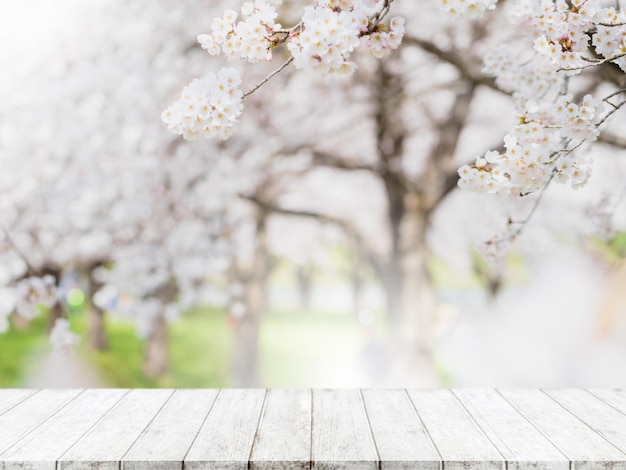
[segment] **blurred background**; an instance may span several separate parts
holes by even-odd
[[[351,77],[317,77],[287,69],[246,100],[241,122],[230,141],[186,141],[168,132],[159,115],[191,80],[225,65],[199,48],[196,35],[209,32],[212,19],[241,2],[190,0],[56,0],[32,0],[3,6],[0,31],[0,386],[205,387],[577,386],[626,387],[626,158],[623,111],[614,116],[607,138],[585,151],[594,157],[594,176],[583,190],[552,184],[517,238],[509,242],[504,233],[532,211],[538,195],[506,198],[458,190],[456,168],[500,144],[514,118],[512,99],[481,72],[481,56],[502,39],[506,7],[473,22],[447,20],[434,2],[394,2],[395,12],[408,18],[404,46],[382,61],[357,52],[358,71]],[[20,282],[34,274],[52,276],[59,286],[60,302],[27,316],[16,311]],[[241,70],[247,90],[282,62],[278,49],[274,64],[228,64]],[[589,72],[572,84],[575,92],[611,93],[612,79]],[[48,337],[58,317],[68,319],[73,335],[61,341],[72,346],[55,352]],[[279,21],[291,25],[305,2],[284,0]]]

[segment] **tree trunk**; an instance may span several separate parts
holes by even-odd
[[[163,314],[160,314],[154,321],[150,332],[146,340],[144,351],[144,372],[148,377],[157,378],[164,375],[169,369],[168,335],[167,322]],[[160,287],[155,293],[164,309],[170,303],[174,301],[178,293],[178,284],[171,278],[167,283]]]
[[[235,326],[235,341],[232,361],[231,378],[231,386],[236,387],[260,387],[259,361],[260,357],[259,342],[260,323],[266,306],[266,290],[268,270],[268,261],[266,232],[267,212],[259,208],[256,215],[257,219],[256,230],[256,244],[251,271],[246,278],[245,287],[245,301],[246,309],[244,315],[237,319]]]
[[[311,304],[312,278],[313,272],[311,267],[307,265],[303,266],[299,264],[296,268],[296,274],[298,286],[298,291],[299,295],[300,305],[303,310],[309,309]]]
[[[166,319],[162,316],[158,316],[155,320],[152,328],[146,340],[144,351],[144,372],[146,376],[153,378],[157,378],[165,374],[169,370],[168,351],[168,336]]]
[[[63,299],[58,299],[55,303],[50,309],[49,313],[48,326],[48,332],[50,333],[54,327],[55,324],[58,319],[63,317],[64,312],[62,302],[66,301]],[[62,272],[58,267],[48,266],[44,266],[42,270],[42,275],[46,275],[53,276],[55,281],[55,285],[58,285],[60,281]]]
[[[63,317],[63,308],[61,303],[60,302],[62,301],[57,301],[50,310],[50,314],[48,328],[49,332],[53,329],[55,324],[57,320]]]
[[[89,331],[89,344],[92,349],[99,351],[104,351],[109,349],[108,343],[104,327],[104,318],[105,312],[94,304],[90,302]]]
[[[232,372],[231,385],[236,388],[242,388],[257,387],[260,385],[259,368],[259,319],[254,313],[248,311],[238,322],[236,328],[234,350],[232,361]]]
[[[95,268],[94,268],[89,271],[89,305],[90,309],[89,322],[89,344],[92,349],[99,351],[108,350],[108,343],[104,327],[104,318],[105,312],[96,305],[93,300],[94,295],[102,286],[102,284],[96,281],[93,276],[93,272]]]
[[[398,322],[401,315],[402,305],[402,301],[404,293],[404,278],[402,270],[400,254],[396,256],[391,256],[387,266],[386,276],[383,280],[383,285],[385,289],[386,301],[387,319],[392,331],[394,326]]]
[[[426,244],[426,216],[419,209],[415,195],[406,194],[406,213],[400,226],[401,247],[396,258],[392,259],[388,287],[388,306],[391,310],[390,314],[391,365],[389,375],[389,386],[416,387],[433,387],[439,385],[433,359],[433,328],[436,305],[435,289],[426,267],[428,252]]]
[[[363,277],[361,273],[362,266],[356,260],[350,269],[350,280],[352,295],[353,312],[358,319],[360,313],[364,307],[363,302]]]

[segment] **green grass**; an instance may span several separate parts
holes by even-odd
[[[86,344],[80,344],[76,353],[93,367],[105,387],[181,387],[229,387],[229,373],[233,334],[223,311],[204,307],[188,312],[168,326],[170,371],[158,379],[147,377],[143,372],[143,340],[137,336],[134,322],[118,317],[106,317],[105,328],[109,343],[109,351],[91,351]],[[287,312],[271,312],[262,323],[260,342],[261,348],[260,369],[264,387],[287,387],[333,386],[341,383],[354,368],[362,348],[364,333],[353,316],[308,311],[303,313]],[[42,316],[22,330],[13,329],[0,336],[0,387],[19,387],[26,379],[23,375],[30,369],[29,365],[33,359],[44,357],[51,350],[47,340],[46,326],[47,318]],[[87,329],[87,312],[78,312],[71,315],[72,329],[83,337]]]
[[[358,361],[363,344],[363,333],[354,316],[306,312],[301,314],[274,313],[268,316],[261,329],[261,375],[265,386],[272,387],[309,387],[332,386],[349,377]]]
[[[103,380],[110,386],[135,388],[170,387],[190,388],[197,387],[221,387],[227,385],[229,356],[232,338],[225,325],[224,313],[211,309],[196,309],[183,315],[168,327],[170,371],[157,379],[146,376],[143,371],[143,353],[144,341],[137,336],[134,322],[120,318],[106,318],[105,329],[109,343],[109,351],[90,351],[85,345],[83,353],[88,362],[95,366]]]
[[[166,386],[187,387],[222,387],[227,385],[233,336],[232,332],[227,328],[225,313],[211,309],[198,309],[182,317],[171,325],[170,358],[173,364],[175,374],[164,378],[170,384],[164,383],[159,385]]]
[[[42,316],[31,322],[30,324],[21,326],[14,323],[7,332],[0,334],[0,387],[20,387],[23,383],[23,374],[28,367],[32,358],[42,353],[48,349],[48,344],[46,336],[46,325],[47,319]]]

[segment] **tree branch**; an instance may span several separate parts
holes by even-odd
[[[420,196],[424,205],[423,210],[428,213],[435,209],[441,200],[456,186],[457,176],[456,172],[457,168],[454,159],[462,132],[467,123],[471,109],[471,105],[475,95],[476,85],[472,83],[467,90],[458,93],[454,103],[449,112],[448,118],[437,127],[437,140],[428,155],[420,189]]]
[[[369,165],[365,163],[362,163],[341,158],[326,152],[311,149],[311,153],[313,158],[313,164],[320,166],[325,166],[343,170],[356,171],[367,171],[377,174],[381,171],[374,165]]]
[[[482,85],[509,96],[510,94],[497,86],[495,78],[486,76],[475,66],[471,64],[456,50],[445,50],[440,48],[431,42],[414,36],[406,36],[403,38],[403,43],[416,46],[444,61],[454,66],[463,78],[477,85]]]
[[[598,141],[612,146],[621,148],[626,150],[626,137],[607,132],[606,131],[599,134]]]
[[[334,225],[341,229],[354,243],[358,252],[369,261],[376,273],[382,278],[383,274],[382,264],[378,257],[368,246],[364,239],[350,222],[330,215],[318,213],[313,211],[283,208],[271,202],[263,200],[255,195],[238,194],[240,198],[249,202],[269,213],[280,215],[313,219],[323,224],[329,224]]]
[[[258,83],[251,89],[243,94],[242,98],[245,98],[253,93],[279,73],[292,63],[294,59],[291,55],[282,65],[271,73]]]

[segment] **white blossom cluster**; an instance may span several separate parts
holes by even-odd
[[[611,61],[615,63],[626,73],[626,11],[623,10],[617,11],[612,7],[601,10],[596,16],[596,32],[593,36],[592,43],[598,53],[606,58],[616,58]]]
[[[33,276],[22,280],[16,285],[15,292],[15,312],[27,320],[31,320],[40,315],[42,308],[52,308],[60,299],[61,294],[57,285],[55,277],[50,275],[41,276]],[[62,318],[57,318],[49,335],[49,339],[52,346],[53,352],[66,352],[78,344],[78,336],[71,332],[69,320]],[[0,326],[0,332],[9,327],[6,316]]]
[[[397,49],[400,45],[405,32],[405,20],[401,17],[395,17],[390,20],[389,26],[382,25],[382,28],[378,28],[372,33],[365,37],[365,42],[366,46],[371,49],[372,55],[377,58],[384,58],[392,49]]]
[[[575,69],[586,65],[584,57],[589,45],[589,37],[586,33],[594,24],[594,17],[597,11],[591,0],[574,0],[569,3],[564,0],[543,0],[542,5],[542,14],[535,18],[535,23],[542,34],[535,40],[535,49],[541,54],[549,58],[552,64],[564,69]]]
[[[216,217],[196,212],[168,226],[163,226],[151,243],[135,243],[117,251],[110,266],[98,270],[94,275],[103,286],[93,299],[99,307],[135,319],[138,333],[144,337],[150,335],[158,319],[163,318],[167,321],[174,321],[183,310],[202,304],[206,296],[214,293],[214,287],[205,282],[210,276],[221,277],[228,267],[227,258],[230,254],[225,246],[217,238],[222,229],[222,222]],[[180,201],[179,211],[183,212],[191,201]],[[213,183],[211,190],[214,198],[218,183]],[[201,201],[203,197],[189,197]]]
[[[100,308],[117,311],[121,314],[135,319],[139,335],[146,336],[151,331],[154,320],[165,313],[164,303],[159,295],[161,291],[170,281],[169,263],[166,254],[155,245],[139,244],[129,246],[119,250],[110,269],[103,269],[98,272],[98,281],[105,284],[96,298]]]
[[[483,15],[485,11],[494,9],[498,0],[438,0],[440,7],[450,14],[456,16],[464,16],[470,18],[477,18]]]
[[[198,43],[212,56],[223,54],[228,60],[245,59],[252,63],[272,60],[272,49],[285,42],[296,68],[323,74],[351,74],[357,66],[350,58],[355,49],[362,43],[371,50],[374,57],[381,58],[400,45],[405,32],[404,19],[396,16],[387,25],[382,21],[390,5],[382,0],[317,0],[310,6],[305,7],[302,19],[295,27],[285,29],[275,21],[278,15],[274,6],[282,0],[257,0],[244,3],[241,9],[242,20],[237,21],[239,14],[230,8],[212,22],[210,34],[199,34]],[[217,81],[213,73],[200,80],[195,80],[184,89],[181,100],[168,108],[162,115],[162,119],[171,131],[191,140],[201,135],[207,138],[218,137],[225,140],[230,136],[242,110],[243,93],[237,88],[242,80],[232,70],[228,75],[234,79],[225,89],[219,85],[220,71]]]
[[[320,5],[306,7],[302,20],[302,31],[288,42],[287,46],[293,57],[296,68],[311,70],[324,74],[337,72],[347,74],[352,73],[355,68],[355,63],[349,60],[351,54],[360,43],[360,34],[368,28],[368,17],[363,11],[354,9],[336,10],[321,3]]]
[[[540,3],[533,0],[516,0],[511,12],[511,19],[514,24],[524,24],[533,28],[535,50],[545,57],[557,68],[576,73],[599,59],[589,54],[590,39],[595,51],[600,57],[614,62],[626,71],[626,60],[622,56],[626,51],[626,31],[623,26],[626,19],[626,13],[613,7],[604,8],[599,0],[544,0]]]
[[[276,31],[281,29],[281,25],[275,23],[277,13],[273,5],[265,0],[257,0],[253,2],[245,2],[241,9],[242,15],[245,19],[236,23],[238,13],[230,9],[225,11],[223,17],[214,19],[212,23],[212,33],[198,35],[198,41],[207,52],[212,55],[219,55],[221,51],[229,60],[238,59],[246,59],[250,62],[254,63],[265,60],[271,60],[272,39]]]
[[[36,318],[40,313],[40,309],[52,307],[58,301],[58,292],[54,276],[47,275],[42,277],[31,277],[21,280],[16,286],[16,312],[24,318],[28,320]]]
[[[216,74],[211,72],[201,79],[195,79],[181,92],[181,99],[166,109],[162,114],[162,120],[168,125],[168,129],[176,134],[181,135],[188,140],[193,140],[201,135],[207,138],[217,137],[223,140],[229,138],[236,123],[237,123],[243,107],[242,102],[243,92],[238,88],[241,83],[241,79],[238,71],[232,68],[223,68]]]
[[[561,183],[569,182],[576,189],[587,183],[591,171],[590,158],[577,157],[574,152],[585,142],[591,142],[597,137],[598,127],[606,116],[602,102],[587,94],[579,104],[573,102],[572,94],[566,94],[568,77],[605,60],[611,60],[623,67],[622,58],[615,58],[626,51],[625,43],[624,12],[609,8],[601,8],[599,0],[541,0],[516,0],[509,10],[509,19],[518,31],[509,42],[503,42],[485,56],[483,72],[496,77],[496,84],[513,95],[520,121],[505,139],[505,153],[489,152],[471,165],[465,165],[459,170],[461,187],[482,192],[526,194],[543,187],[552,178]],[[591,44],[595,47],[600,59],[590,54]],[[531,46],[523,53],[528,38],[534,38]]]
[[[585,96],[580,104],[572,103],[572,95],[564,95],[559,98],[555,104],[550,103],[539,106],[529,102],[528,110],[520,117],[520,123],[504,138],[505,152],[489,151],[483,157],[479,157],[473,165],[464,165],[459,170],[460,179],[458,184],[462,188],[480,192],[524,194],[541,188],[552,178],[561,183],[570,182],[573,188],[582,187],[591,175],[591,159],[574,156],[572,151],[584,142],[593,140],[598,135],[597,125],[603,117],[603,104],[589,95]]]
[[[483,72],[496,78],[496,84],[503,90],[512,93],[519,107],[524,108],[527,101],[548,95],[552,91],[560,89],[566,76],[557,72],[551,64],[539,57],[534,57],[529,60],[519,60],[520,53],[519,49],[508,43],[503,43],[486,53],[483,59],[484,63]]]
[[[365,37],[365,45],[372,50],[372,54],[377,58],[381,58],[400,45],[404,32],[404,19],[397,17],[392,19],[388,26],[381,23],[374,25],[370,25],[370,18],[376,11],[378,1],[323,0],[312,6],[306,7],[302,20],[302,31],[290,38],[287,46],[293,57],[296,68],[310,70],[323,74],[335,73],[350,74],[355,70],[355,63],[349,60],[351,54],[360,44],[360,37]]]

